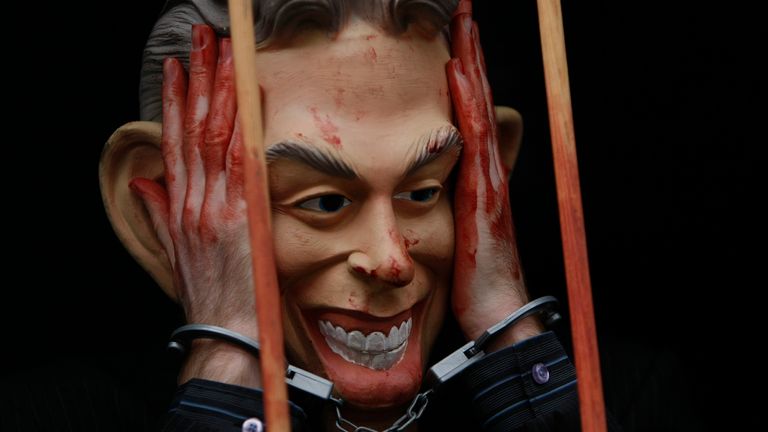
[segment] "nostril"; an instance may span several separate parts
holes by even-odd
[[[371,277],[376,277],[376,270],[374,265],[370,258],[365,254],[361,252],[354,252],[349,256],[347,261],[349,270],[354,273],[362,276]]]
[[[364,268],[361,266],[352,266],[352,268],[356,273],[361,274],[368,274],[368,273],[365,268]]]
[[[365,268],[361,266],[352,266],[352,270],[356,273],[366,276],[375,277],[377,276],[376,268],[369,271]]]

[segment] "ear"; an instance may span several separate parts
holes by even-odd
[[[499,145],[502,162],[508,173],[512,172],[518,156],[522,140],[523,124],[521,115],[515,110],[511,108],[503,106],[495,106],[497,126],[499,137]]]
[[[150,218],[140,198],[130,191],[129,182],[136,177],[142,177],[163,182],[164,168],[161,151],[161,124],[153,122],[130,122],[117,129],[109,139],[102,153],[99,169],[99,180],[104,205],[114,230],[123,244],[133,257],[153,278],[168,296],[175,300],[176,294],[173,285],[172,271],[168,257],[158,238]]]

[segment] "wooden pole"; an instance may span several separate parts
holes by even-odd
[[[601,432],[606,430],[606,422],[590,280],[573,123],[561,7],[560,0],[537,0],[550,123],[558,198],[561,229],[577,379],[582,429],[585,432]]]
[[[261,373],[267,431],[281,432],[290,430],[287,391],[285,380],[286,365],[284,351],[280,296],[277,282],[270,217],[270,203],[266,162],[264,152],[260,90],[256,76],[256,51],[251,0],[229,0],[229,7],[239,121],[245,149],[244,165],[245,171],[245,190],[252,261],[254,289],[259,335]]]

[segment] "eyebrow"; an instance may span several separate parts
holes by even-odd
[[[270,164],[280,159],[286,159],[303,163],[318,171],[331,176],[352,180],[358,179],[359,175],[346,162],[332,154],[319,148],[307,144],[291,141],[282,141],[270,146],[266,151],[266,163]],[[452,125],[445,125],[425,133],[416,140],[414,146],[418,155],[410,163],[405,172],[406,177],[433,161],[443,154],[454,149],[460,151],[463,145],[463,139],[458,130]]]
[[[269,164],[279,159],[288,159],[303,163],[321,172],[331,176],[352,180],[359,178],[356,172],[344,161],[316,147],[300,143],[289,141],[283,141],[270,146],[266,151],[266,162]]]
[[[414,159],[409,165],[406,171],[406,176],[410,175],[449,151],[454,150],[460,151],[463,146],[463,139],[459,131],[452,125],[446,125],[429,131],[416,140],[415,148],[418,153]]]

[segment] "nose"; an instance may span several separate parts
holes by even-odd
[[[399,229],[395,215],[390,206],[387,210],[381,208],[379,212],[373,211],[366,224],[367,228],[361,235],[361,248],[350,254],[347,261],[350,271],[360,276],[370,278],[387,285],[397,287],[402,287],[407,285],[413,280],[415,272],[414,264],[409,252],[404,238]]]

